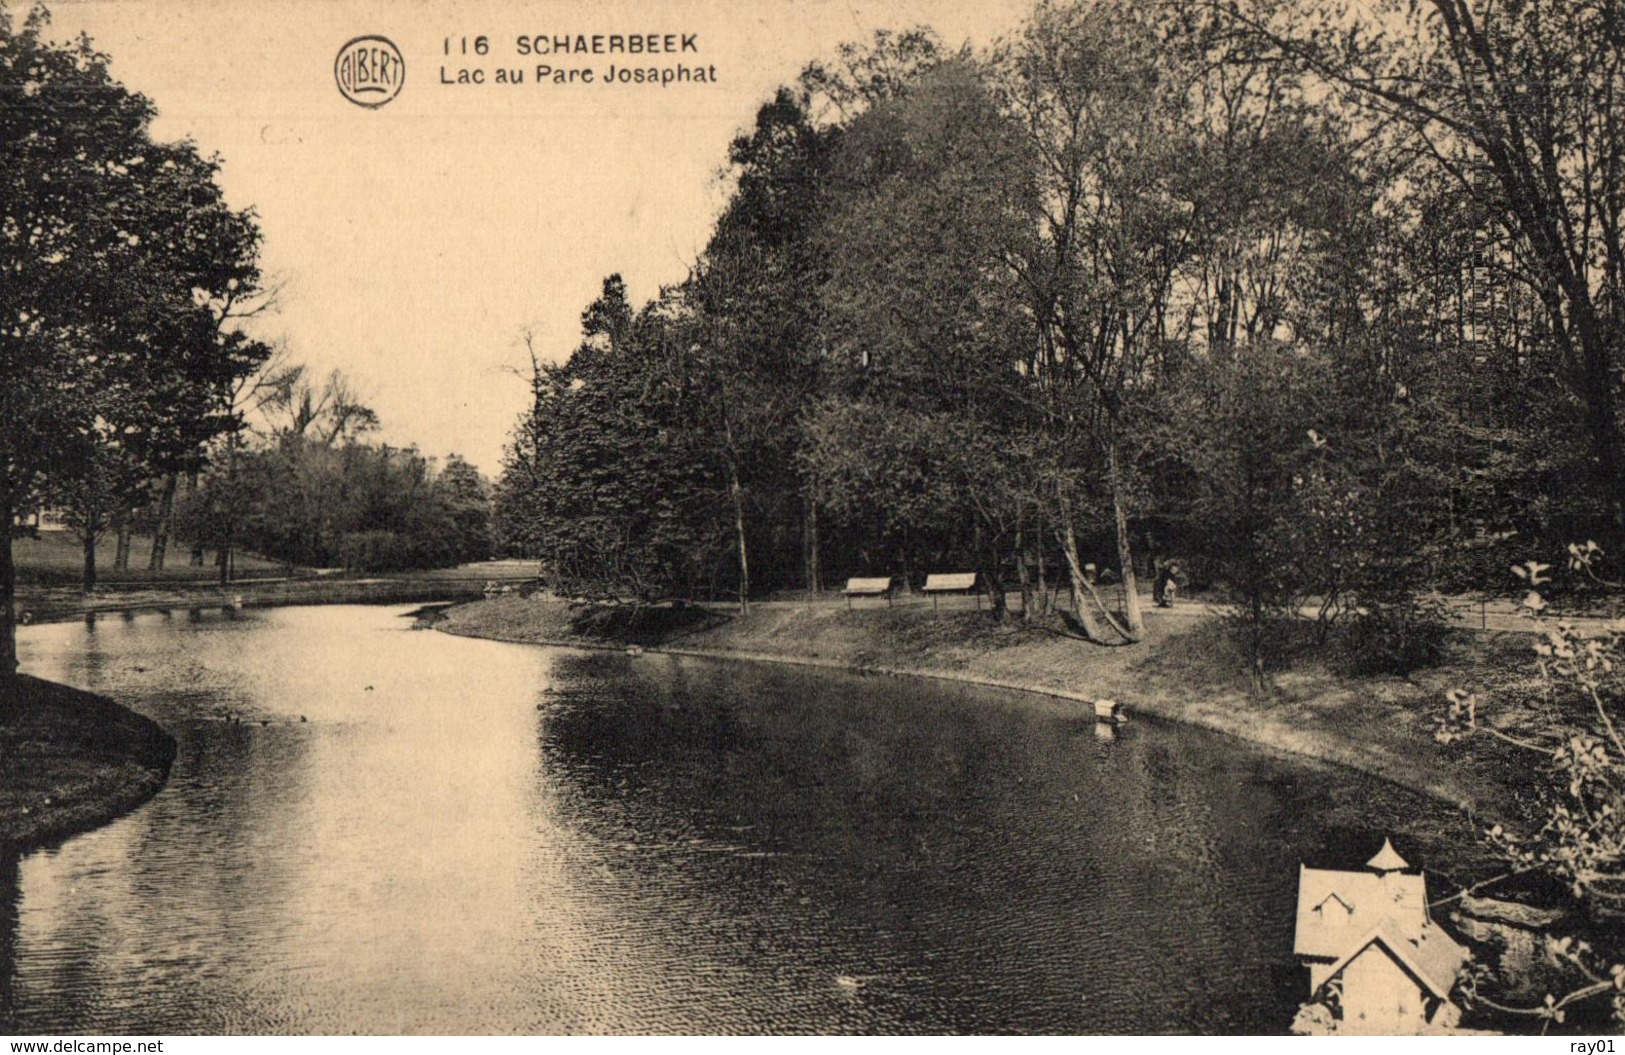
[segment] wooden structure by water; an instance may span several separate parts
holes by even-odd
[[[1432,921],[1428,911],[1425,876],[1412,870],[1387,839],[1363,871],[1336,871],[1301,867],[1296,920],[1295,955],[1309,969],[1311,997],[1294,1024],[1294,1032],[1393,1035],[1410,1035],[1455,1029],[1461,1013],[1450,997],[1459,971],[1468,951]]]

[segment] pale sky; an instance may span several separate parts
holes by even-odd
[[[875,29],[930,24],[949,45],[986,45],[1017,27],[1028,0],[528,0],[455,2],[340,0],[56,0],[52,36],[88,31],[121,82],[156,102],[160,139],[190,138],[224,158],[222,183],[233,206],[256,208],[264,236],[263,267],[284,286],[279,312],[258,328],[321,376],[336,367],[350,376],[384,421],[383,439],[440,457],[459,452],[494,477],[505,441],[529,394],[513,371],[526,363],[519,335],[530,327],[544,356],[561,360],[577,343],[580,312],[609,272],[620,271],[639,302],[686,274],[727,194],[719,175],[730,139],[752,122],[757,106],[812,59],[832,57],[838,42],[869,38]],[[407,78],[399,96],[381,109],[362,109],[339,95],[332,68],[341,44],[366,33],[388,36],[404,54]],[[699,53],[670,56],[519,56],[519,35],[698,33]],[[537,63],[603,70],[612,64],[715,66],[717,83],[666,87],[534,84]],[[492,50],[465,65],[524,69],[522,85],[444,86],[461,63],[443,54],[446,40],[488,36]]]

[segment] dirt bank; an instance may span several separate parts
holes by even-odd
[[[23,675],[16,699],[0,698],[0,852],[15,853],[37,848],[104,824],[147,800],[163,786],[175,755],[175,741],[154,722],[103,697]]]
[[[1432,738],[1445,689],[1471,684],[1487,654],[1510,662],[1528,650],[1526,637],[1483,635],[1457,643],[1446,666],[1411,678],[1347,678],[1309,661],[1276,676],[1271,692],[1252,692],[1244,658],[1218,618],[1151,618],[1144,642],[1124,649],[1092,647],[1061,631],[997,626],[982,613],[876,608],[849,611],[839,604],[757,607],[743,615],[714,608],[656,609],[635,616],[628,610],[572,607],[548,597],[511,595],[453,607],[444,612],[438,627],[451,633],[517,642],[620,648],[631,643],[652,650],[742,659],[800,663],[965,681],[1022,690],[1086,703],[1103,697],[1117,700],[1129,710],[1193,724],[1290,752],[1349,766],[1495,817],[1510,805],[1516,763],[1489,746],[1443,750]]]

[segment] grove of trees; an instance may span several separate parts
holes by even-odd
[[[340,374],[319,382],[247,331],[248,320],[272,308],[274,296],[259,269],[260,232],[253,212],[228,206],[217,183],[220,162],[190,142],[164,143],[152,137],[153,103],[110,78],[107,60],[84,35],[66,44],[50,38],[48,11],[36,5],[20,20],[0,4],[0,559],[0,703],[14,695],[17,665],[15,537],[26,514],[43,507],[61,512],[83,546],[84,588],[96,587],[98,544],[116,536],[114,567],[125,570],[135,531],[151,534],[150,569],[162,570],[175,540],[188,542],[194,564],[212,550],[225,582],[240,548],[286,562],[370,571],[450,565],[491,555],[490,486],[475,468],[455,455],[439,467],[414,450],[367,442],[379,421]]]
[[[215,181],[219,160],[203,156],[191,143],[159,143],[151,137],[152,104],[109,78],[106,59],[86,38],[60,45],[46,37],[48,15],[36,6],[20,24],[0,6],[0,437],[0,637],[0,694],[12,692],[16,669],[13,534],[16,517],[46,496],[67,505],[89,546],[149,478],[186,469],[210,439],[233,427],[228,394],[270,354],[236,325],[232,309],[259,289],[258,233],[253,214],[228,207]]]
[[[542,558],[561,585],[608,598],[734,597],[823,588],[850,575],[977,569],[1001,618],[1006,589],[1032,593],[1022,618],[1044,611],[1043,585],[1067,582],[1080,632],[1105,644],[1136,640],[1143,625],[1135,583],[1167,560],[1228,596],[1254,629],[1256,675],[1269,664],[1267,627],[1309,605],[1365,636],[1420,625],[1423,592],[1488,587],[1519,554],[1591,539],[1610,554],[1622,538],[1618,458],[1620,235],[1617,33],[1589,32],[1575,6],[1544,0],[1505,7],[1394,3],[1357,18],[1338,4],[1043,0],[1017,35],[984,53],[946,50],[929,30],[877,35],[780,89],[729,149],[732,194],[689,277],[640,308],[613,275],[583,317],[583,342],[562,365],[541,365],[498,492],[504,544]],[[1124,589],[1103,596],[1088,565],[1111,568]]]
[[[444,567],[491,557],[490,485],[475,467],[455,454],[439,466],[416,450],[369,441],[381,422],[341,372],[313,382],[306,369],[277,354],[243,387],[245,405],[238,425],[214,444],[208,464],[179,487],[177,496],[164,481],[150,503],[133,511],[132,521],[158,535],[171,533],[190,542],[194,562],[212,550],[223,581],[230,577],[234,550],[243,549],[290,565],[372,572]]]

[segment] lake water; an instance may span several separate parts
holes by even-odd
[[[59,847],[0,864],[0,1032],[49,1033],[1283,1032],[1306,984],[1290,958],[1298,863],[1358,863],[1390,830],[1415,864],[1443,865],[1471,836],[1450,810],[1344,771],[1271,755],[1227,737],[1140,720],[1105,741],[1076,705],[936,683],[702,660],[514,646],[412,630],[402,608],[327,607],[126,618],[29,628],[20,635],[25,672],[107,694],[160,720],[180,741],[170,784],[137,812]]]

